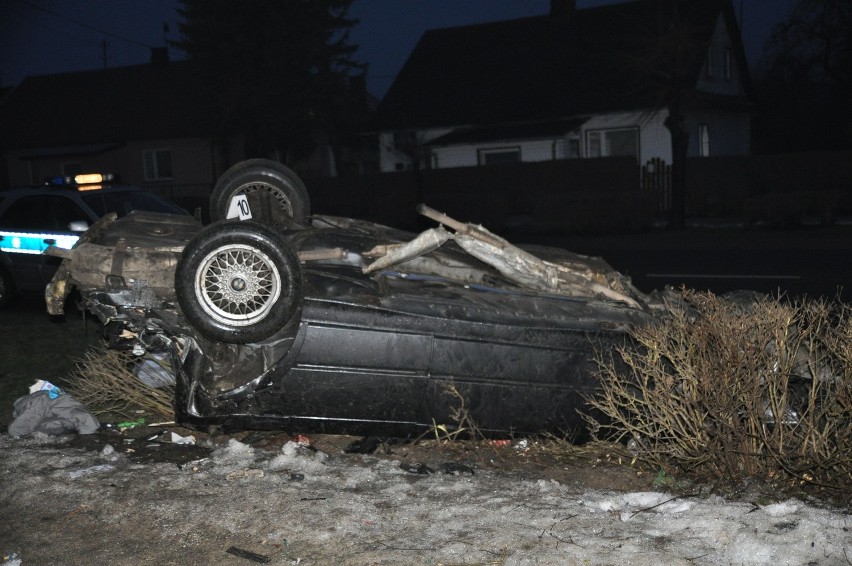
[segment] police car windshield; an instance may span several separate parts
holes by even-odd
[[[109,212],[116,212],[119,217],[127,215],[134,210],[180,214],[187,214],[184,210],[152,193],[141,191],[98,191],[81,195],[88,206],[92,208],[100,218]]]

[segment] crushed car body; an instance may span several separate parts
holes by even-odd
[[[438,225],[418,235],[366,221],[310,214],[306,191],[292,172],[277,163],[252,159],[227,171],[214,190],[211,209],[214,222],[204,227],[192,217],[140,212],[122,218],[104,217],[72,249],[54,252],[66,259],[45,292],[49,311],[56,314],[70,288],[77,288],[87,307],[102,321],[112,347],[131,349],[140,356],[167,360],[175,382],[175,420],[194,427],[289,429],[366,434],[415,435],[438,425],[459,426],[461,416],[486,435],[550,431],[568,435],[582,432],[584,399],[595,390],[595,353],[622,343],[630,326],[648,321],[659,306],[601,260],[551,248],[518,248],[478,226],[460,223],[425,206],[419,210]]]

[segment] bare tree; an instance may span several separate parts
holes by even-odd
[[[800,0],[787,20],[776,25],[769,43],[768,52],[774,71],[798,78],[806,76],[817,82],[829,81],[842,89],[847,96],[852,96],[852,3],[847,0]]]
[[[668,111],[664,124],[671,136],[672,159],[672,201],[669,220],[669,228],[682,228],[685,222],[687,186],[686,165],[689,143],[689,133],[686,123],[687,112],[696,101],[696,82],[706,56],[708,42],[717,18],[731,4],[726,0],[645,0],[649,5],[648,19],[636,23],[639,27],[630,38],[622,42],[620,50],[635,90],[629,96],[647,101],[650,108],[664,108]]]
[[[852,147],[852,107],[848,104],[852,93],[852,3],[847,0],[800,0],[785,21],[777,25],[766,47],[766,65],[758,84],[758,94],[762,111],[755,121],[756,149],[770,152],[847,149]]]

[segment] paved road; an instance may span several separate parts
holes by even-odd
[[[771,293],[781,291],[793,296],[805,295],[834,298],[842,288],[841,297],[847,300],[852,292],[852,226],[845,226],[804,228],[796,230],[764,229],[691,229],[675,232],[662,231],[623,235],[579,236],[551,236],[547,238],[535,238],[538,242],[565,247],[575,252],[603,257],[616,269],[630,276],[639,289],[648,291],[668,285],[710,290],[717,293],[740,289],[748,289]]]

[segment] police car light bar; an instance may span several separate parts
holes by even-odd
[[[76,186],[81,190],[92,190],[102,188],[101,183],[106,183],[116,181],[116,176],[111,173],[87,173],[85,174],[78,174],[74,176],[58,176],[45,178],[44,184],[55,186]]]
[[[97,184],[112,181],[113,179],[113,174],[90,173],[88,174],[79,174],[74,177],[74,182],[79,185],[90,184]]]

